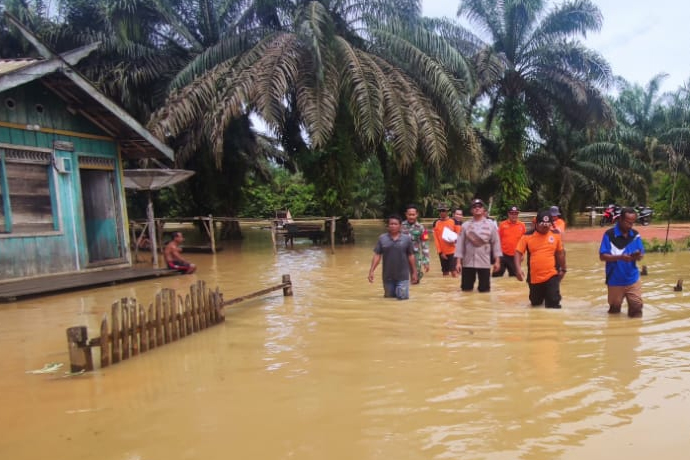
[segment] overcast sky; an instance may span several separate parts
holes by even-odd
[[[593,0],[603,14],[603,26],[600,32],[589,35],[584,43],[601,54],[610,64],[614,74],[644,86],[655,75],[662,72],[669,74],[662,87],[662,91],[674,91],[690,79],[690,18],[690,2],[683,0]],[[456,0],[422,0],[424,16],[443,16],[455,18],[460,1]]]

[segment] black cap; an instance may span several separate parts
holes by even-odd
[[[519,208],[516,206],[511,206],[508,210],[509,213],[514,212],[519,212]]]
[[[485,208],[485,204],[481,199],[477,198],[476,198],[471,201],[471,206],[469,207],[474,207],[478,205],[480,205]]]
[[[549,211],[541,211],[537,214],[536,221],[537,226],[541,223],[546,223],[550,224],[553,222],[552,217]]]

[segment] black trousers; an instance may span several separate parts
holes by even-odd
[[[533,307],[534,306],[538,306],[544,303],[547,308],[559,308],[561,299],[560,290],[560,279],[557,274],[545,282],[536,284],[529,283],[529,299]]]
[[[489,292],[490,288],[491,268],[478,268],[464,267],[463,265],[461,272],[461,291],[472,291],[474,287],[475,279],[478,279],[478,288],[479,292]]]
[[[516,276],[516,269],[513,256],[503,255],[500,259],[500,269],[492,274],[493,277],[502,277],[507,269],[509,276]]]
[[[453,253],[447,255],[444,260],[439,253],[439,258],[442,271],[444,275],[448,274],[454,271],[456,266],[456,261]]]

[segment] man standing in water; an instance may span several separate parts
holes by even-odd
[[[401,231],[403,235],[407,235],[411,238],[413,245],[417,272],[419,278],[411,283],[415,284],[419,283],[424,274],[429,271],[430,254],[428,241],[430,236],[425,228],[418,220],[418,211],[415,205],[408,205],[405,214],[406,219],[402,224]]]
[[[461,274],[461,291],[473,291],[475,281],[478,277],[478,292],[489,292],[492,267],[491,256],[496,257],[493,266],[493,271],[499,270],[500,264],[501,248],[496,226],[486,218],[484,202],[480,199],[474,199],[471,203],[472,220],[464,224],[457,241],[455,254],[456,260],[456,271]]]
[[[452,275],[452,277],[457,277],[457,273],[455,270],[455,262],[454,255],[458,232],[454,220],[448,217],[449,206],[445,204],[439,204],[438,208],[439,214],[439,219],[434,222],[433,227],[433,232],[435,247],[439,257],[442,272],[444,276]]]
[[[390,298],[394,297],[401,301],[409,298],[409,290],[410,276],[413,283],[417,281],[417,270],[412,242],[409,236],[401,234],[401,223],[402,219],[398,216],[393,215],[388,218],[388,232],[380,235],[374,252],[368,276],[369,283],[374,282],[374,272],[379,263],[383,259],[383,276],[384,297]]]
[[[185,274],[190,274],[194,272],[196,268],[196,265],[186,260],[181,254],[182,250],[180,246],[183,242],[184,238],[181,232],[177,231],[172,234],[172,240],[165,246],[164,255],[166,263],[169,269],[178,271]]]
[[[529,299],[532,306],[538,306],[545,302],[545,308],[561,308],[560,282],[566,272],[566,266],[565,253],[560,234],[552,230],[552,216],[547,212],[541,212],[537,215],[535,228],[520,239],[515,249],[514,261],[517,280],[523,281],[525,276],[521,266],[523,256],[527,255],[528,274],[527,279],[529,287]]]
[[[632,228],[637,218],[637,213],[633,208],[627,207],[622,209],[620,216],[615,225],[604,233],[599,252],[601,261],[606,262],[605,270],[606,276],[605,282],[608,288],[608,300],[609,308],[608,313],[613,314],[621,313],[623,299],[627,299],[628,317],[641,317],[643,306],[640,275],[636,262],[642,259],[644,252],[644,247],[640,235]]]
[[[501,244],[503,254],[500,258],[500,269],[492,274],[495,277],[502,277],[507,269],[509,276],[516,276],[516,267],[514,261],[515,249],[519,241],[526,232],[526,225],[518,219],[519,215],[519,208],[516,206],[511,206],[508,211],[508,218],[500,223],[498,228],[498,232]]]

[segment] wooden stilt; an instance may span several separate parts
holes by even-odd
[[[111,337],[109,336],[107,322],[107,315],[104,315],[101,322],[100,333],[100,354],[101,368],[107,367],[110,363],[111,353]]]
[[[73,372],[89,371],[93,370],[93,365],[91,349],[88,345],[87,329],[86,326],[79,326],[75,327],[67,328],[67,337],[69,350],[70,364],[70,371]]]
[[[114,302],[111,308],[112,346],[111,361],[113,365],[121,361],[121,348],[120,325],[119,315],[120,311],[120,302]]]

